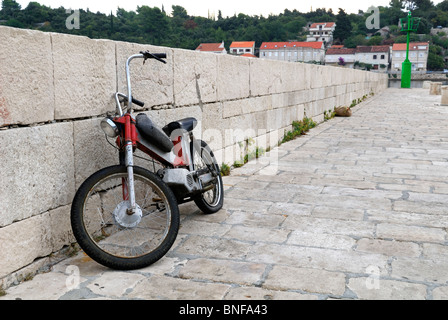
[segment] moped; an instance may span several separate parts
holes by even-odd
[[[168,253],[177,237],[179,226],[179,204],[193,201],[204,214],[216,213],[222,208],[224,199],[223,182],[215,156],[209,146],[203,141],[196,139],[193,133],[198,121],[191,117],[172,122],[161,128],[154,124],[147,114],[141,113],[134,117],[133,112],[133,103],[142,107],[145,104],[132,96],[130,64],[133,59],[143,59],[143,65],[149,58],[166,64],[166,54],[145,52],[129,56],[125,65],[127,84],[127,95],[119,92],[115,93],[116,108],[114,116],[108,116],[100,122],[107,139],[114,138],[119,157],[119,164],[99,170],[84,181],[77,191],[72,203],[71,214],[72,229],[77,242],[87,255],[97,262],[112,269],[123,270],[139,269],[151,265]],[[135,165],[134,161],[136,149],[143,152],[153,164],[151,169]]]

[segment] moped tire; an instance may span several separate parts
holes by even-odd
[[[151,172],[140,167],[134,167],[134,175],[137,207],[133,215],[129,203],[126,199],[127,182],[127,170],[125,166],[111,166],[103,169],[93,174],[81,185],[74,198],[71,210],[71,224],[74,235],[79,245],[90,258],[107,267],[118,270],[132,270],[144,268],[154,263],[163,257],[171,248],[177,236],[179,225],[179,210],[175,196],[165,183],[157,176]]]
[[[199,195],[194,198],[195,203],[201,211],[205,214],[212,214],[217,212],[222,209],[224,201],[224,195],[223,182],[219,166],[213,153],[207,143],[201,140],[198,140],[201,146],[201,150],[199,152],[195,150],[194,152],[193,159],[195,166],[199,165],[206,166],[206,163],[210,163],[214,170],[217,175],[216,178],[216,182],[213,189]]]

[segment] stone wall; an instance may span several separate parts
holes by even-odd
[[[74,240],[70,230],[69,217],[70,205],[75,192],[84,179],[102,167],[118,163],[116,151],[107,143],[98,125],[103,116],[116,108],[113,95],[116,91],[125,92],[125,58],[142,50],[168,53],[167,65],[150,60],[143,66],[139,61],[132,64],[134,96],[146,103],[145,109],[136,110],[150,115],[155,122],[161,125],[188,116],[195,116],[201,122],[196,131],[204,140],[209,141],[221,163],[231,164],[241,156],[241,142],[249,138],[264,142],[264,146],[274,146],[291,126],[292,121],[310,117],[322,122],[324,111],[340,105],[348,105],[354,100],[372,92],[378,93],[387,87],[387,76],[354,70],[297,63],[279,62],[197,52],[185,50],[105,40],[92,40],[84,37],[0,27],[0,165],[0,280],[10,278],[17,271],[60,250]]]

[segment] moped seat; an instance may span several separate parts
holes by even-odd
[[[193,131],[196,126],[198,122],[195,118],[191,117],[172,122],[167,125],[163,128],[163,131],[170,137],[174,130],[180,129],[189,132]]]
[[[170,152],[174,146],[173,142],[170,139],[161,129],[153,124],[151,120],[147,115],[142,113],[142,114],[137,115],[136,120],[136,127],[140,135],[149,142],[160,149],[164,152]]]

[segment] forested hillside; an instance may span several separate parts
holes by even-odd
[[[405,42],[405,38],[398,28],[398,20],[407,16],[406,10],[411,10],[414,16],[422,18],[417,34],[413,36],[413,40],[430,41],[433,55],[429,69],[442,69],[446,67],[443,58],[448,47],[448,35],[444,33],[432,36],[430,34],[431,27],[448,27],[448,0],[435,5],[429,0],[406,1],[402,0],[391,0],[387,7],[380,7],[380,28],[388,26],[391,32],[380,37],[376,30],[367,30],[366,20],[372,13],[363,8],[356,14],[347,14],[342,8],[337,12],[324,9],[317,9],[307,13],[286,9],[280,15],[260,16],[250,16],[242,13],[225,18],[219,11],[217,16],[207,18],[189,15],[186,9],[180,6],[169,8],[148,7],[144,5],[137,7],[135,11],[127,11],[121,8],[109,14],[80,10],[80,20],[79,29],[67,29],[66,20],[70,15],[64,7],[52,8],[31,1],[26,8],[22,8],[15,0],[3,0],[0,15],[0,24],[21,28],[37,29],[45,31],[83,35],[95,39],[99,38],[150,44],[189,49],[195,49],[200,43],[224,41],[227,49],[232,41],[256,41],[256,47],[265,41],[306,40],[305,28],[309,22],[337,22],[336,41],[346,46],[391,44],[395,42]]]

